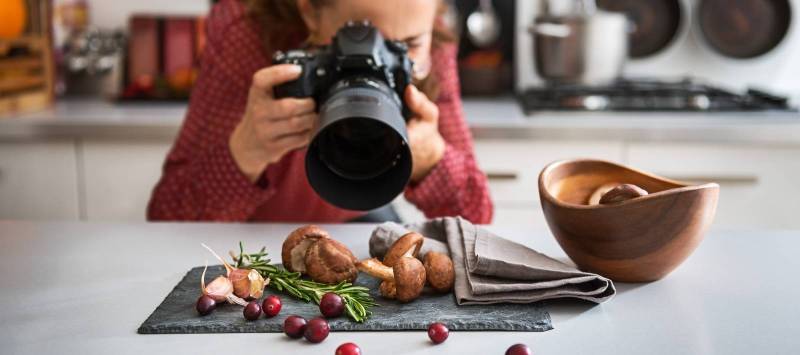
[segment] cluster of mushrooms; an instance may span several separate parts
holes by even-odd
[[[376,258],[366,259],[356,264],[361,271],[384,281],[380,285],[380,292],[383,297],[397,300],[404,303],[412,301],[420,296],[426,283],[436,292],[447,293],[452,289],[454,281],[454,269],[452,261],[449,256],[436,252],[427,252],[422,263],[417,257],[424,241],[424,237],[418,233],[410,232],[397,240],[387,252],[382,262]]]
[[[358,260],[345,245],[335,240],[324,230],[314,225],[309,225],[294,230],[283,243],[281,256],[284,268],[289,271],[306,275],[314,281],[327,284],[337,284],[343,281],[354,282],[358,275],[358,270],[355,266]]]
[[[419,297],[427,284],[432,290],[442,293],[450,292],[454,282],[454,269],[452,261],[448,255],[436,252],[428,252],[422,262],[417,258],[424,241],[424,236],[413,232],[406,234],[397,240],[387,252],[382,261],[376,258],[358,261],[349,249],[341,243],[335,240],[324,230],[316,226],[311,225],[299,228],[291,233],[284,242],[282,249],[282,259],[284,267],[291,272],[299,272],[318,282],[329,284],[336,284],[343,281],[355,282],[359,270],[382,280],[379,290],[383,297],[403,302],[409,302]]]

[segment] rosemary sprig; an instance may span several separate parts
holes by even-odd
[[[279,291],[287,293],[306,302],[312,302],[319,304],[320,300],[325,293],[332,292],[338,294],[343,300],[347,314],[352,320],[360,323],[365,321],[372,313],[370,308],[377,305],[374,300],[369,294],[369,288],[354,285],[348,282],[342,282],[336,285],[330,285],[302,279],[300,273],[290,272],[280,267],[271,264],[264,246],[258,253],[245,254],[242,242],[239,242],[239,256],[231,255],[237,268],[245,268],[257,270],[264,278],[270,278],[269,286]]]

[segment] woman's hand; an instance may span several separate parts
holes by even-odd
[[[243,118],[230,136],[229,145],[232,155],[239,168],[251,181],[255,182],[267,166],[280,160],[286,153],[305,146],[309,143],[317,117],[315,110],[315,102],[309,98],[285,98],[276,100],[273,93],[273,87],[298,78],[301,73],[301,67],[295,65],[285,64],[268,67],[259,71],[254,74]]]
[[[406,103],[415,116],[407,124],[413,163],[411,179],[414,182],[419,182],[430,173],[430,172],[442,158],[444,154],[446,145],[444,140],[438,130],[438,124],[439,112],[438,107],[413,85],[409,85],[405,92]]]

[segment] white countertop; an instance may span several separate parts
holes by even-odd
[[[800,145],[800,113],[681,113],[659,112],[654,113],[586,112],[541,112],[527,117],[513,97],[484,98],[468,98],[464,99],[464,110],[467,121],[476,139],[600,140],[717,142],[737,144]],[[78,138],[123,139],[172,139],[178,131],[186,111],[186,103],[135,103],[115,104],[95,99],[71,99],[58,101],[52,109],[13,117],[0,118],[0,139]]]
[[[320,345],[288,340],[283,334],[139,335],[135,331],[190,267],[202,264],[209,256],[198,244],[203,241],[218,250],[232,249],[240,239],[254,249],[264,244],[277,257],[283,237],[296,226],[272,224],[111,224],[0,222],[0,347],[2,354],[184,354],[332,354],[340,343],[355,341],[366,354],[502,354],[509,345],[520,342],[529,344],[536,354],[772,354],[796,352],[800,345],[800,308],[796,304],[800,294],[796,273],[800,266],[800,231],[712,231],[689,260],[664,280],[648,284],[618,284],[619,294],[609,302],[596,306],[574,300],[548,303],[555,330],[542,333],[500,332],[453,332],[445,344],[432,347],[425,332],[336,332]],[[557,257],[565,257],[547,231],[495,226],[490,229],[502,235]],[[360,257],[366,257],[370,225],[337,225],[325,227]]]

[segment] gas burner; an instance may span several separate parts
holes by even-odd
[[[736,93],[686,78],[678,81],[665,81],[644,79],[630,80],[621,80],[606,86],[588,86],[576,84],[560,84],[527,90],[519,98],[524,109],[528,113],[547,110],[578,111],[675,111],[698,112],[785,111],[796,110],[788,105],[788,98],[749,88],[745,93]]]

